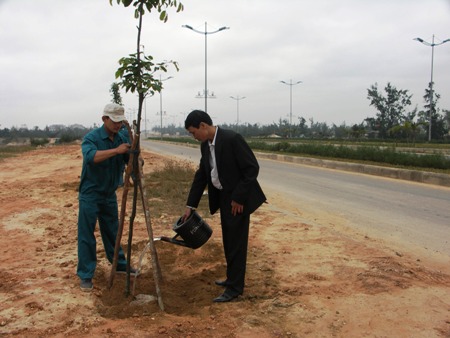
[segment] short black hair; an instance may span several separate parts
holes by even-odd
[[[189,113],[185,120],[185,129],[187,129],[190,127],[199,128],[200,123],[204,122],[208,125],[213,125],[212,119],[211,118],[206,112],[199,110],[194,110],[190,113]]]

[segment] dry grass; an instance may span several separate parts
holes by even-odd
[[[148,198],[152,213],[155,217],[159,217],[164,214],[181,215],[184,211],[186,205],[186,201],[195,171],[191,164],[187,162],[177,162],[167,160],[162,168],[144,176],[146,193]],[[209,215],[207,198],[203,197],[198,209],[204,215]]]
[[[0,146],[0,160],[1,160],[5,158],[16,156],[24,152],[35,150],[37,148],[30,146],[25,145],[23,146]]]

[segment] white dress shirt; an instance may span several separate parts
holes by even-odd
[[[219,177],[216,160],[215,151],[215,145],[218,128],[217,126],[216,129],[214,137],[213,142],[208,141],[210,150],[210,156],[209,160],[211,168],[211,177],[212,183],[217,189],[222,190],[222,186],[220,182]]]

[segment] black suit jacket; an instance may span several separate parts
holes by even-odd
[[[231,199],[244,206],[244,214],[252,214],[260,205],[267,200],[257,180],[259,169],[259,165],[253,152],[241,135],[230,130],[226,130],[218,128],[216,138],[215,151],[217,167],[220,181],[223,188],[223,193],[227,193],[231,195]],[[194,178],[187,201],[187,206],[197,207],[207,185],[208,188],[209,206],[212,215],[219,209],[220,203],[220,195],[219,190],[214,187],[211,181],[210,152],[208,141],[201,143],[201,158],[199,167],[196,172]]]

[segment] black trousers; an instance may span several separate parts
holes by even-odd
[[[249,214],[240,214],[233,216],[231,212],[231,195],[222,191],[220,193],[220,212],[223,244],[225,257],[227,265],[226,276],[227,284],[227,288],[242,295],[244,289],[246,268],[249,230],[250,216]]]

